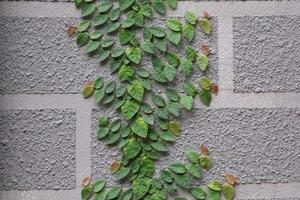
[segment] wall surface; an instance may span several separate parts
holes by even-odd
[[[212,169],[204,175],[203,183],[215,178],[222,179],[225,172],[236,174],[240,183],[237,187],[237,199],[300,199],[300,1],[180,1],[176,11],[168,11],[169,16],[183,17],[185,10],[201,13],[206,9],[213,17],[213,36],[209,38],[198,34],[193,44],[198,50],[200,42],[205,41],[212,49],[212,54],[207,75],[219,84],[220,92],[214,99],[210,107],[206,108],[197,100],[194,111],[182,114],[183,132],[177,143],[170,147],[171,152],[157,162],[157,169],[162,168],[175,160],[184,160],[183,154],[185,149],[196,148],[202,143],[209,147],[214,164]],[[98,116],[105,114],[112,117],[116,114],[110,109],[97,105],[93,99],[84,100],[79,92],[86,81],[100,75],[104,76],[106,80],[113,79],[107,66],[100,66],[96,59],[90,59],[83,51],[76,46],[74,37],[67,37],[66,28],[80,17],[79,11],[75,9],[72,2],[10,1],[0,1],[0,165],[0,200],[43,200],[80,199],[80,182],[84,176],[91,175],[95,178],[103,177],[109,179],[109,186],[116,182],[109,169],[111,161],[120,157],[118,149],[109,147],[96,139],[97,123]],[[156,17],[152,23],[161,25],[165,19]],[[178,77],[177,83],[182,81],[182,77]],[[160,90],[160,86],[155,86],[155,90]],[[197,73],[194,80],[201,74]]]

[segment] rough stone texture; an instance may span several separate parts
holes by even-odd
[[[103,76],[107,80],[114,79],[117,77],[111,75],[109,69],[109,63],[105,63],[99,64],[97,59],[90,59],[84,52],[84,48],[77,48],[74,36],[70,38],[66,35],[66,28],[71,23],[75,23],[77,19],[56,18],[42,17],[38,18],[18,17],[0,17],[0,35],[3,35],[0,39],[0,69],[2,73],[0,75],[0,94],[35,93],[33,94],[56,93],[79,93],[87,80],[92,80],[99,75]],[[214,33],[212,37],[205,36],[199,29],[193,44],[195,48],[199,49],[200,42],[205,42],[211,47],[212,51],[210,62],[210,68],[206,73],[213,81],[217,82],[218,78],[217,67],[217,21],[214,17],[212,21]],[[200,74],[199,70],[196,65],[195,75],[190,78],[196,82]],[[163,19],[154,19],[150,24],[163,24]],[[142,66],[152,66],[150,59],[145,59]],[[182,77],[179,77],[175,82],[181,87]],[[159,90],[161,87],[156,85],[152,88]],[[177,48],[171,48],[173,51]],[[180,48],[181,53],[183,48]]]
[[[300,16],[286,16],[248,17],[234,17],[233,22],[234,46],[234,92],[300,92],[300,56]]]
[[[299,133],[300,111],[299,109],[278,108],[274,109],[261,108],[253,109],[224,108],[222,109],[196,109],[191,112],[183,114],[181,121],[183,122],[182,133],[177,142],[171,146],[169,155],[161,158],[157,163],[157,172],[175,160],[185,161],[184,151],[189,148],[197,150],[202,143],[210,148],[213,165],[213,169],[203,173],[205,183],[215,178],[222,180],[225,172],[236,174],[241,184],[250,183],[267,183],[290,182],[300,182],[300,159],[299,155],[300,151],[300,137]],[[118,149],[107,147],[104,143],[96,140],[97,120],[99,115],[108,115],[109,111],[106,110],[101,112],[94,112],[93,117],[92,148],[92,176],[109,178],[111,184],[115,182],[109,168],[111,161],[120,156]]]
[[[74,110],[0,110],[0,153],[1,157],[0,162],[0,190],[42,190],[71,189],[75,188],[76,177],[75,154],[76,150],[75,143],[75,135],[76,119]]]

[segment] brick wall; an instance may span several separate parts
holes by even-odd
[[[237,188],[237,199],[300,199],[300,18],[300,1],[247,1],[243,2],[223,1],[182,1],[176,11],[168,11],[169,16],[182,17],[187,9],[199,14],[205,9],[213,16],[214,35],[210,38],[199,35],[193,43],[196,48],[203,39],[211,46],[213,51],[208,75],[219,84],[220,90],[219,95],[213,99],[211,107],[205,109],[198,100],[194,110],[182,115],[183,133],[170,152],[157,163],[157,169],[164,167],[175,159],[183,160],[184,149],[197,147],[204,142],[210,149],[214,165],[212,170],[204,175],[204,182],[216,178],[222,179],[223,172],[229,172],[237,175],[241,184]],[[109,179],[109,185],[115,183],[114,177],[110,174],[109,163],[120,156],[118,148],[109,148],[102,142],[97,141],[95,136],[97,116],[105,114],[114,117],[112,110],[96,105],[93,99],[85,100],[81,97],[80,91],[86,80],[101,75],[108,79],[113,79],[107,67],[99,65],[96,59],[91,59],[84,54],[83,50],[76,47],[75,38],[68,38],[65,32],[67,25],[75,22],[80,13],[74,8],[73,3],[64,2],[0,1],[0,169],[0,199],[13,200],[80,199],[80,183],[84,175],[91,175],[95,178],[102,177]],[[161,23],[162,19],[156,18],[153,23]]]

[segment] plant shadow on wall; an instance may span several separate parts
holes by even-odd
[[[75,0],[75,6],[81,10],[82,18],[76,26],[69,26],[67,32],[70,36],[76,34],[76,41],[78,46],[85,46],[85,52],[90,55],[97,55],[101,63],[110,63],[110,72],[118,77],[118,81],[113,80],[106,83],[102,77],[98,77],[95,81],[88,82],[82,93],[85,98],[93,95],[97,103],[101,103],[111,107],[119,112],[120,117],[111,120],[106,116],[99,116],[99,129],[96,137],[108,145],[118,145],[122,153],[121,160],[114,161],[111,165],[111,171],[118,181],[130,181],[131,188],[123,189],[120,185],[105,189],[106,180],[98,180],[91,183],[91,177],[85,177],[82,183],[81,199],[86,200],[92,198],[96,200],[115,199],[128,200],[132,199],[161,200],[167,199],[169,195],[176,196],[178,187],[188,192],[197,199],[220,199],[222,193],[227,200],[234,198],[236,180],[234,176],[230,174],[225,175],[227,183],[223,184],[213,179],[205,188],[194,186],[191,180],[195,178],[200,179],[202,175],[201,170],[209,170],[211,166],[208,150],[203,144],[198,150],[189,149],[185,152],[189,163],[175,162],[159,172],[160,176],[155,178],[155,161],[169,150],[169,144],[174,143],[181,133],[181,124],[178,120],[181,108],[190,111],[197,95],[205,106],[209,106],[213,95],[218,93],[218,86],[207,77],[203,75],[199,78],[199,88],[189,79],[195,70],[206,71],[208,67],[210,50],[205,43],[200,44],[201,52],[197,52],[193,47],[188,45],[184,46],[184,54],[179,52],[179,46],[184,42],[193,42],[198,25],[203,33],[211,36],[212,28],[210,17],[206,11],[202,18],[198,18],[191,12],[186,12],[183,19],[170,18],[166,20],[167,31],[162,27],[154,25],[146,26],[145,23],[152,20],[154,12],[160,15],[166,15],[166,4],[172,9],[177,8],[177,0],[157,0],[149,1],[121,0],[117,3],[105,2],[96,3],[92,0]],[[177,73],[182,73],[184,78],[182,82],[183,94],[179,93],[175,87],[166,87],[164,96],[161,95],[151,87],[156,83],[165,86],[169,83],[176,82]],[[145,56],[152,60],[152,68],[142,66],[142,61]],[[175,200],[185,200],[187,197],[175,197]],[[119,42],[115,42],[112,36],[117,37]],[[173,46],[174,51],[168,49]]]

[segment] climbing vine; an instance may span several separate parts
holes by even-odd
[[[172,9],[176,9],[178,0],[121,0],[117,3],[105,2],[96,2],[92,0],[75,0],[75,6],[81,10],[82,19],[74,26],[69,26],[67,32],[70,35],[76,34],[76,42],[79,47],[85,47],[85,52],[89,55],[98,54],[99,63],[110,63],[110,71],[119,79],[105,82],[104,78],[100,77],[87,83],[82,92],[85,99],[93,95],[97,103],[101,103],[111,107],[120,113],[118,118],[110,119],[106,116],[100,116],[98,121],[99,129],[97,133],[97,138],[104,141],[107,145],[118,145],[122,153],[122,158],[111,163],[111,171],[118,181],[128,180],[131,184],[130,188],[125,189],[118,185],[106,189],[106,180],[97,180],[90,184],[90,177],[85,177],[82,184],[81,198],[87,200],[93,197],[95,200],[116,199],[128,200],[132,199],[161,200],[167,199],[169,194],[176,195],[178,187],[188,192],[197,199],[220,199],[222,193],[227,200],[233,199],[235,191],[234,186],[236,182],[235,177],[229,174],[226,175],[227,183],[223,184],[215,180],[211,181],[206,188],[193,185],[191,178],[201,179],[202,175],[201,171],[210,169],[212,165],[207,147],[201,146],[199,151],[190,149],[185,152],[189,163],[174,162],[160,172],[160,177],[154,177],[155,169],[155,161],[169,151],[169,146],[180,136],[181,124],[178,120],[182,109],[191,110],[197,95],[205,106],[210,106],[212,94],[218,94],[218,86],[203,74],[199,79],[197,86],[189,80],[194,70],[206,71],[208,67],[210,50],[206,44],[202,43],[199,52],[191,46],[184,46],[185,53],[182,58],[178,51],[179,47],[183,42],[193,42],[197,30],[195,26],[199,26],[206,35],[212,35],[212,28],[210,17],[206,11],[202,17],[198,18],[191,12],[185,12],[184,19],[170,18],[166,20],[166,29],[159,26],[148,26],[144,24],[152,19],[154,15],[166,15],[167,5]],[[178,92],[176,87],[168,87],[169,83],[176,83],[176,77],[179,72],[184,77],[183,86],[183,93]],[[163,95],[151,88],[155,83],[166,87]],[[152,67],[142,65],[144,56],[152,59]],[[175,200],[185,200],[187,197],[175,197]],[[176,50],[170,51],[171,46]]]

